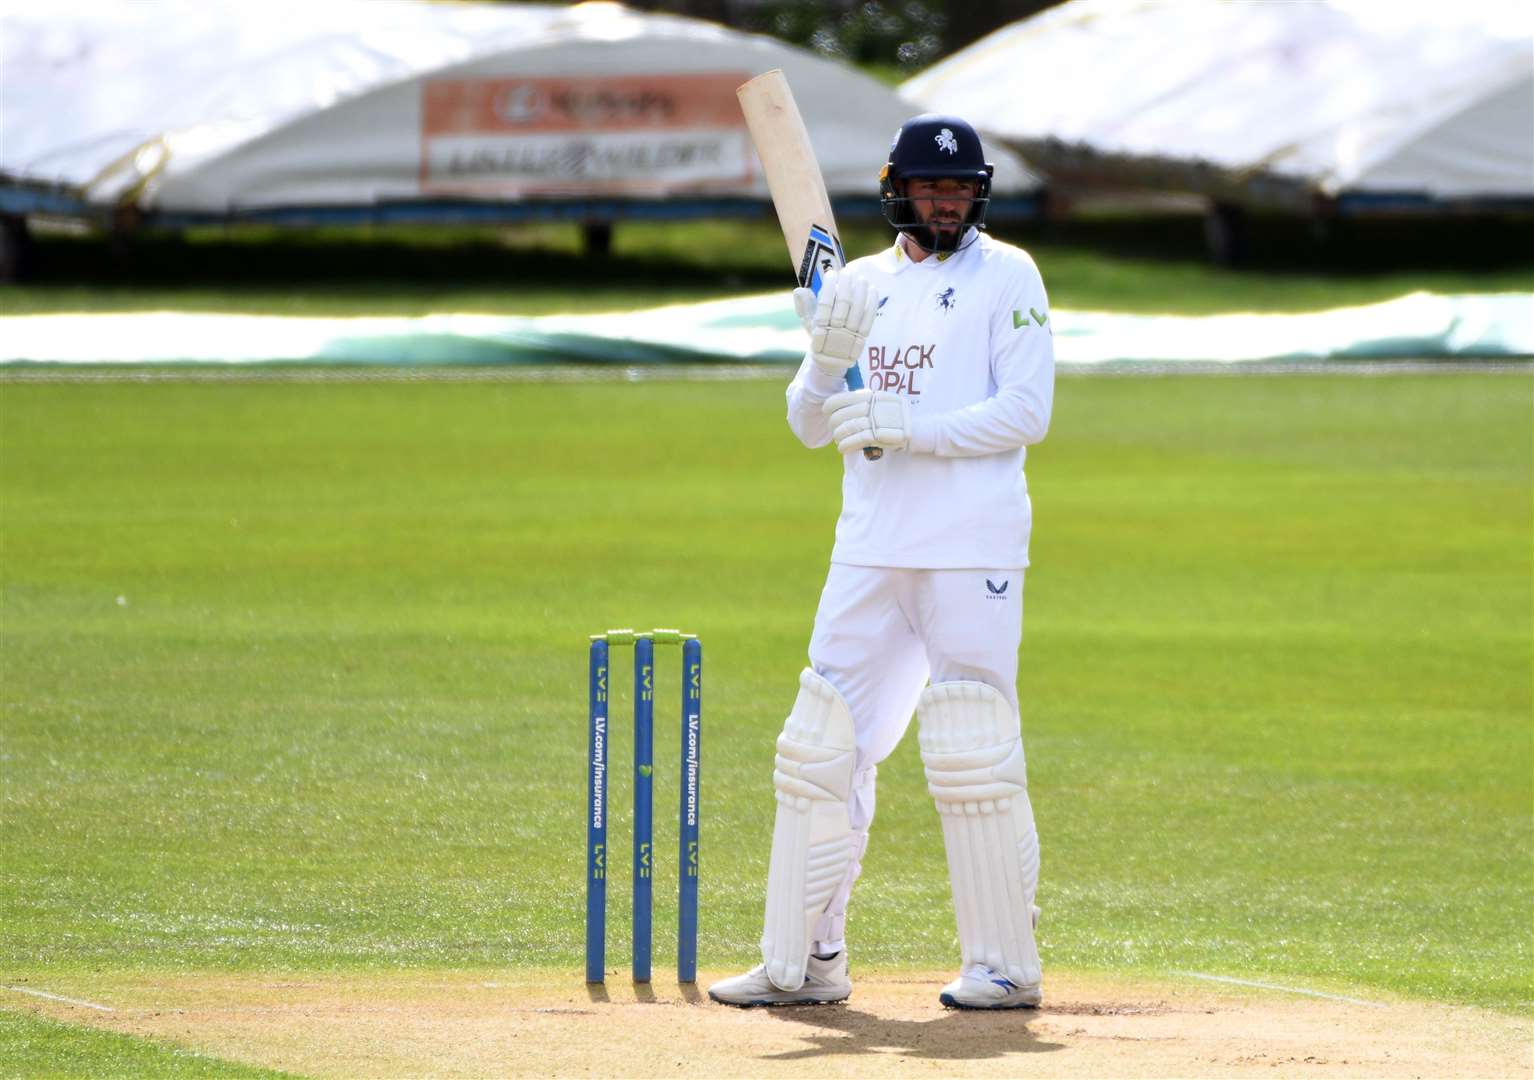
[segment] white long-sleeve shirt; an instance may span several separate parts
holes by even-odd
[[[1048,301],[1039,272],[1026,252],[982,234],[955,254],[912,262],[897,242],[888,250],[851,262],[845,271],[869,279],[879,298],[879,312],[859,363],[867,388],[903,394],[912,406],[911,447],[868,462],[858,450],[844,455],[843,501],[831,561],[856,565],[937,569],[1026,567],[1032,514],[1024,471],[1025,447],[1045,438],[1052,410],[1054,363]],[[821,405],[846,385],[818,371],[807,354],[787,392],[789,426],[807,447],[827,446],[832,437]]]

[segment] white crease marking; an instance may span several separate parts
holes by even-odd
[[[6,985],[0,988],[18,993],[31,995],[55,1001],[105,1012],[114,1012],[114,1008],[82,1000],[24,987]]]
[[[1193,972],[1172,972],[1172,975],[1297,994],[1377,1008],[1387,1008],[1384,1003],[1328,993],[1304,988],[1292,987],[1258,981]]]

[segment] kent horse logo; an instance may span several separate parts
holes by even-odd
[[[937,295],[936,300],[939,308],[945,311],[950,310],[955,306],[955,289],[950,287]]]
[[[958,145],[955,137],[951,129],[944,127],[934,138],[939,149],[951,155],[956,155],[958,151]]]

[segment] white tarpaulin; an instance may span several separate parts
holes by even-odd
[[[526,317],[460,314],[413,317],[315,318],[169,312],[35,315],[0,318],[0,363],[144,363],[519,364],[577,361],[616,364],[711,362],[797,363],[807,339],[785,293],[778,293],[625,313]],[[1208,316],[1145,315],[1054,309],[1049,319],[1058,363],[1066,367],[1148,363],[1162,366],[1404,358],[1466,359],[1534,356],[1534,303],[1527,294],[1447,295],[1416,293],[1378,304],[1299,314],[1244,313]]]
[[[1454,0],[1442,3],[1335,0],[1229,3],[1212,0],[1074,0],[988,36],[902,85],[901,94],[918,107],[957,113],[1025,148],[1051,140],[1112,156],[1208,163],[1236,173],[1262,170],[1307,182],[1328,196],[1345,191],[1418,193],[1437,199],[1534,196],[1534,4],[1526,0]]]
[[[832,194],[873,196],[893,132],[913,111],[889,88],[855,70],[773,40],[693,19],[635,12],[615,3],[496,5],[363,0],[0,0],[0,174],[84,190],[93,204],[133,201],[147,210],[220,214],[276,206],[356,206],[424,199],[767,197],[735,96],[735,86],[770,68],[783,68],[795,91]],[[1017,194],[1038,186],[1017,159],[997,148],[998,194]]]

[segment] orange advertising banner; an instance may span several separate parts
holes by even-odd
[[[424,82],[421,92],[421,189],[497,195],[592,193],[663,195],[672,191],[716,188],[751,177],[749,141],[734,90],[749,77],[745,72],[576,77],[560,76],[437,79]]]
[[[626,131],[638,129],[745,128],[734,90],[750,77],[740,72],[599,77],[544,77],[428,80],[423,87],[423,133],[428,137],[453,134],[502,134],[583,131]]]

